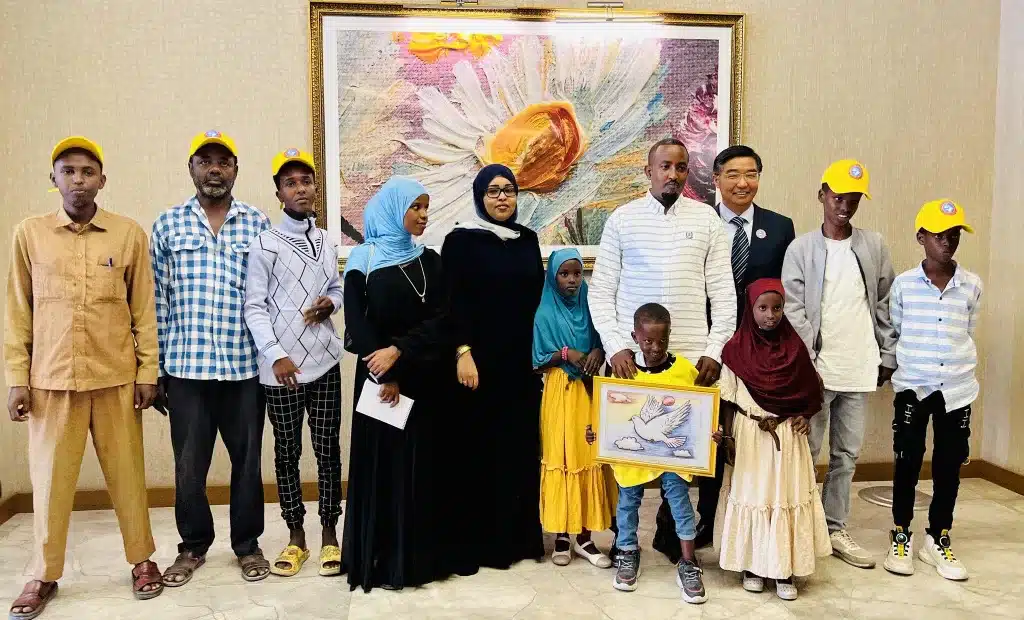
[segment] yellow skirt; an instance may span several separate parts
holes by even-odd
[[[587,444],[585,435],[587,424],[596,426],[591,407],[591,399],[582,381],[570,381],[568,375],[560,368],[547,370],[541,410],[542,460],[540,510],[542,527],[548,532],[578,534],[583,530],[600,531],[609,528],[617,499],[617,487],[610,472],[595,460],[597,446]]]

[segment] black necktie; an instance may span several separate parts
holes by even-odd
[[[737,216],[729,220],[736,228],[732,245],[731,258],[732,269],[737,289],[742,291],[745,274],[749,257],[750,249],[744,226],[747,222],[743,217]]]

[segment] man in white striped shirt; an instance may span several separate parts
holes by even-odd
[[[959,245],[961,231],[974,232],[966,222],[962,207],[951,200],[942,199],[925,204],[916,218],[917,240],[924,247],[926,258],[920,265],[896,277],[890,292],[890,313],[898,338],[896,352],[898,368],[892,378],[894,392],[894,454],[893,507],[894,528],[890,534],[890,549],[883,566],[892,573],[908,575],[913,573],[913,540],[910,528],[916,487],[923,459],[929,418],[933,420],[934,446],[932,461],[933,491],[925,540],[918,557],[947,579],[967,580],[967,568],[953,555],[949,536],[959,484],[960,467],[968,458],[971,406],[980,391],[976,377],[977,353],[973,337],[979,314],[982,283],[979,277],[958,265],[953,257]]]
[[[637,373],[632,335],[634,312],[645,303],[657,303],[669,310],[672,321],[669,350],[685,357],[698,369],[697,385],[709,386],[718,381],[722,348],[735,332],[737,301],[731,263],[731,244],[720,215],[709,205],[681,196],[688,174],[689,155],[684,145],[676,139],[663,139],[651,147],[645,172],[651,183],[651,189],[645,196],[620,207],[610,216],[604,228],[589,294],[590,311],[615,377],[633,379]],[[711,325],[709,330],[707,310],[710,297]],[[694,541],[682,542],[693,549]]]
[[[677,139],[665,139],[655,144],[650,151],[645,172],[651,183],[650,193],[617,209],[605,224],[590,289],[589,303],[594,324],[608,353],[613,373],[620,378],[633,378],[636,373],[634,343],[631,336],[634,311],[645,303],[659,303],[669,310],[672,320],[670,350],[694,363],[699,373],[697,385],[710,386],[719,379],[721,351],[734,332],[736,320],[736,294],[731,265],[730,242],[721,219],[709,205],[681,196],[688,174],[688,151]],[[709,331],[706,310],[709,297],[711,305],[711,326]]]

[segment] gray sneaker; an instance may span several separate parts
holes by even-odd
[[[702,581],[702,569],[694,563],[683,560],[677,566],[676,582],[682,591],[682,597],[685,602],[692,604],[701,604],[707,601],[708,597]]]
[[[839,530],[830,535],[831,544],[833,549],[833,554],[849,564],[858,568],[873,569],[876,565],[875,561],[870,554],[854,541],[847,531],[843,530]]]
[[[617,568],[615,577],[613,583],[614,588],[618,590],[631,592],[636,590],[638,586],[638,578],[641,572],[640,565],[640,550],[634,550],[628,551],[624,550],[619,550],[617,556]]]

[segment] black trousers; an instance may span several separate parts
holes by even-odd
[[[263,487],[261,472],[261,454],[266,398],[257,378],[241,381],[211,381],[182,379],[171,377],[167,384],[171,436],[174,453],[176,491],[175,516],[181,541],[177,550],[205,554],[215,539],[214,523],[207,494],[207,479],[218,431],[228,452],[231,462],[230,503],[230,538],[233,551],[240,557],[254,553],[258,548],[258,538],[264,531]]]
[[[933,451],[932,460],[933,498],[930,506],[928,533],[937,538],[943,529],[951,529],[960,480],[960,468],[969,456],[969,446],[971,405],[947,412],[942,392],[935,392],[919,401],[914,392],[908,390],[897,394],[894,401],[893,439],[894,455],[893,505],[892,510],[894,524],[908,529],[912,520],[915,493],[926,448],[925,444],[929,417],[933,422]]]
[[[319,378],[293,389],[282,386],[264,386],[267,398],[268,413],[275,437],[275,466],[282,517],[289,529],[302,527],[306,510],[303,503],[299,466],[302,448],[302,435],[303,417],[307,412],[313,449],[318,465],[319,515],[323,527],[337,526],[341,512],[341,462],[340,439],[341,413],[340,369],[336,366]]]

